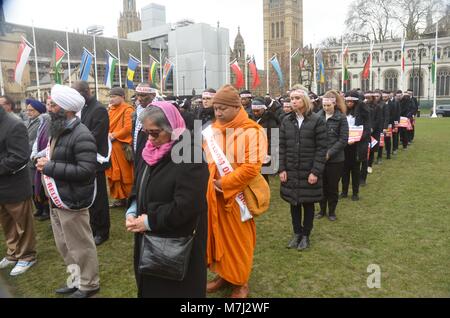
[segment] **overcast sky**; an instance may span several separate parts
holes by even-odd
[[[239,25],[246,44],[247,54],[255,55],[258,67],[263,68],[264,45],[263,40],[263,0],[137,0],[137,10],[151,2],[166,5],[167,23],[173,23],[181,19],[188,18],[197,22],[203,22],[215,26],[219,20],[221,26],[230,29],[230,44],[232,48]],[[4,7],[6,21],[20,24],[31,25],[33,19],[36,27],[71,31],[75,29],[84,30],[90,25],[96,24],[105,26],[105,36],[117,36],[117,24],[122,6],[123,0],[5,0]],[[317,43],[329,36],[340,36],[344,29],[344,22],[348,7],[352,0],[304,0],[304,45]]]

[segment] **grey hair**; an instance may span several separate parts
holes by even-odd
[[[139,116],[139,120],[143,126],[145,120],[149,119],[157,126],[166,132],[171,134],[173,130],[169,122],[162,109],[158,107],[152,106],[150,106],[143,110],[143,111]]]

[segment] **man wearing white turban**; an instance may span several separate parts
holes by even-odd
[[[60,85],[55,85],[50,92],[54,103],[49,108],[51,118],[49,147],[47,153],[47,157],[39,159],[36,168],[44,175],[42,179],[46,193],[50,200],[50,214],[53,231],[57,248],[70,272],[75,272],[75,280],[68,285],[56,290],[56,293],[68,295],[72,298],[88,298],[99,292],[99,271],[97,253],[89,221],[89,208],[95,199],[96,193],[96,173],[97,151],[95,140],[88,128],[82,124],[76,113],[80,112],[86,102],[79,92],[72,88]]]

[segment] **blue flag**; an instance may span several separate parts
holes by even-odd
[[[83,48],[83,53],[81,58],[80,71],[80,80],[83,81],[87,81],[89,76],[90,71],[93,60],[93,55],[85,48]]]
[[[138,60],[130,54],[128,63],[127,78],[127,87],[130,89],[134,89],[134,77],[137,67],[140,63],[140,61]]]
[[[284,83],[282,71],[280,65],[276,56],[274,56],[270,61],[270,62],[275,70],[278,76],[279,80],[279,84],[280,88],[284,87]]]
[[[323,84],[324,82],[325,84],[325,71],[323,58],[321,49],[319,50],[317,54],[318,71],[317,74],[317,81]]]

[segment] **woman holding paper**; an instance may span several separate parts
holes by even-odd
[[[327,213],[328,206],[328,217],[330,221],[336,221],[336,208],[338,203],[339,189],[339,181],[342,175],[345,157],[344,150],[347,145],[349,136],[349,129],[346,115],[346,106],[344,100],[337,91],[329,91],[324,96],[322,100],[323,109],[318,113],[326,123],[327,131],[327,144],[328,148],[326,156],[326,163],[323,175],[323,190],[324,198],[320,203],[320,211],[316,217],[318,219],[323,218]]]
[[[310,235],[313,227],[314,213],[314,203],[319,202],[323,199],[322,178],[326,160],[327,146],[326,126],[324,121],[320,116],[313,112],[313,107],[307,92],[302,89],[294,89],[290,95],[293,112],[284,118],[280,128],[280,165],[281,197],[290,204],[291,215],[294,235],[287,247],[304,250],[310,246]],[[302,224],[302,207],[304,212],[304,216]]]
[[[353,192],[352,201],[359,201],[360,172],[362,163],[368,160],[368,149],[371,131],[370,128],[370,117],[368,108],[360,99],[358,93],[353,91],[346,93],[345,98],[347,109],[346,113],[350,132],[350,136],[348,144],[344,151],[345,153],[344,170],[342,178],[342,189],[341,198],[347,198],[350,181],[350,173],[352,177],[352,186]],[[353,133],[360,131],[360,126],[364,126],[361,134],[355,138]]]

